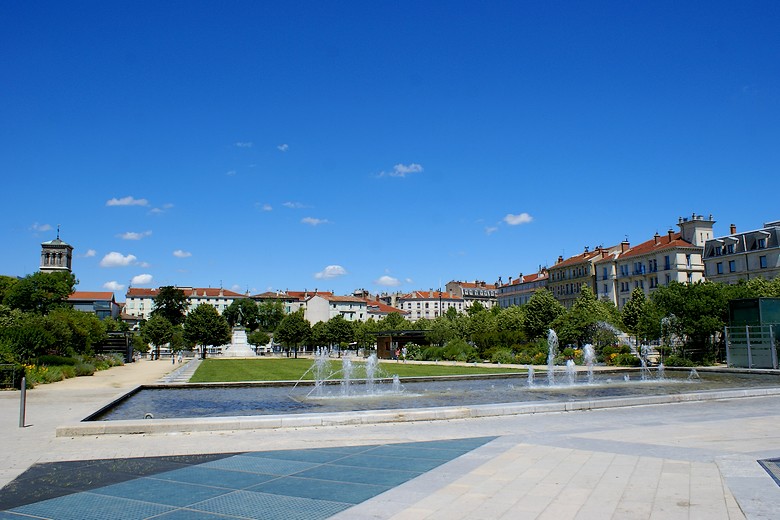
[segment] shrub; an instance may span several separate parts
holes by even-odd
[[[474,361],[477,359],[477,350],[462,339],[453,339],[446,343],[443,349],[443,359],[457,361],[461,362]]]
[[[60,370],[64,379],[76,377],[77,373],[76,368],[79,365],[70,366],[72,365],[65,365],[58,367]]]
[[[91,364],[82,362],[74,366],[75,372],[75,376],[89,376],[93,375],[96,370],[95,366]]]
[[[671,355],[664,359],[664,365],[671,367],[694,367],[695,363],[690,360],[677,355]]]
[[[439,360],[444,359],[443,352],[443,347],[431,346],[422,351],[421,356],[421,360],[435,361]]]
[[[494,350],[491,356],[491,362],[501,364],[511,364],[516,362],[516,357],[513,352],[509,349],[503,348],[505,349],[498,349]]]
[[[632,354],[620,353],[615,356],[612,361],[615,366],[640,366],[641,362],[640,359]]]
[[[72,357],[68,357],[56,355],[43,355],[38,358],[37,363],[38,365],[49,366],[73,366],[77,363],[77,359]]]

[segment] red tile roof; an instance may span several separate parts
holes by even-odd
[[[243,294],[238,293],[225,289],[213,288],[176,287],[182,290],[187,297],[196,297],[201,298],[205,297],[214,298],[222,296],[229,298],[242,298],[247,297]],[[158,294],[160,289],[154,288],[131,288],[127,290],[126,297],[140,297],[138,298],[150,297],[155,298]]]
[[[404,295],[399,298],[401,300],[412,300],[416,299],[427,300],[462,300],[462,298],[459,298],[448,292],[432,291],[414,291]]]
[[[495,284],[488,284],[481,282],[455,282],[463,288],[476,288],[493,289],[497,288]]]
[[[680,232],[671,234],[658,235],[649,240],[632,247],[619,255],[619,259],[633,257],[655,252],[661,250],[670,249],[680,247],[689,248],[696,247],[691,243],[683,239]]]
[[[395,312],[401,314],[408,314],[408,312],[383,303],[375,300],[366,300],[367,307],[369,313],[380,314],[389,314]]]
[[[318,296],[332,302],[356,303],[360,303],[362,304],[366,302],[366,300],[362,298],[353,296],[337,296],[330,293],[318,293],[310,295],[308,299]]]
[[[618,245],[607,248],[596,248],[595,250],[581,253],[557,263],[553,266],[549,268],[550,270],[579,264],[599,260],[603,253],[610,253],[620,248],[621,247]]]
[[[112,292],[79,291],[75,291],[67,297],[69,301],[114,301],[114,293]]]

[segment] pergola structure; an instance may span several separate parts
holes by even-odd
[[[381,359],[392,359],[395,350],[403,349],[406,344],[411,343],[419,345],[429,345],[430,341],[426,337],[427,330],[389,330],[385,331],[379,331],[374,333],[377,339],[377,357]]]

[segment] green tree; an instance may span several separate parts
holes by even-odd
[[[550,291],[546,289],[538,289],[523,307],[524,313],[524,321],[523,328],[528,339],[531,340],[541,338],[546,338],[549,330],[552,326],[553,322],[566,312],[566,309],[558,302]]]
[[[469,316],[473,316],[487,310],[484,305],[480,302],[476,301],[467,309],[467,313]]]
[[[636,287],[632,292],[630,297],[623,307],[621,314],[621,320],[626,332],[636,337],[636,345],[639,346],[640,342],[640,337],[642,336],[640,327],[647,303],[647,300],[643,289]]]
[[[344,319],[341,315],[337,315],[328,320],[326,325],[327,335],[330,343],[340,345],[348,345],[354,341],[354,331],[352,323]]]
[[[207,304],[200,304],[187,315],[183,325],[184,327],[184,339],[195,345],[201,345],[203,348],[201,357],[206,358],[207,346],[218,346],[228,344],[231,340],[231,329],[224,317],[220,315],[216,309],[212,306]]]
[[[33,312],[39,314],[46,314],[55,308],[66,306],[68,296],[74,292],[75,287],[78,282],[73,274],[68,272],[36,272],[17,281],[7,287],[3,303],[8,306],[26,312]]]
[[[107,337],[105,325],[96,315],[75,310],[71,308],[64,307],[52,310],[46,317],[46,321],[53,334],[58,338],[57,347],[60,354],[68,356],[77,355],[93,355],[95,346],[100,345]]]
[[[367,322],[356,322],[354,328],[354,339],[357,344],[358,348],[367,349],[371,349],[375,348],[376,342],[376,337],[374,333],[378,330],[377,326],[377,322],[370,318]]]
[[[152,345],[154,349],[154,357],[159,360],[160,354],[160,347],[168,343],[173,339],[174,333],[174,327],[168,319],[161,314],[150,316],[150,319],[143,323],[140,329],[140,335],[146,343]]]
[[[22,313],[8,325],[0,328],[0,344],[11,353],[16,360],[23,363],[33,362],[40,355],[57,353],[58,338],[50,329],[44,316],[33,313]]]
[[[251,331],[258,328],[260,321],[260,313],[257,304],[252,300],[248,298],[241,298],[235,300],[223,311],[223,315],[231,327],[238,326],[242,326]]]
[[[524,331],[525,315],[525,311],[523,307],[515,306],[511,306],[500,310],[496,317],[496,326],[500,342],[505,346],[519,345],[525,343],[526,339]]]
[[[409,328],[409,323],[400,313],[396,312],[391,312],[379,321],[379,329],[384,331],[389,330],[403,330]]]
[[[593,339],[599,327],[599,322],[606,322],[609,317],[606,309],[596,298],[589,286],[583,284],[580,294],[569,311],[557,318],[552,327],[556,332],[562,344],[574,344],[581,346],[587,343],[593,343]]]
[[[184,323],[189,305],[187,297],[182,290],[172,286],[164,286],[159,288],[158,294],[154,297],[154,308],[151,313],[151,316],[160,315],[165,318],[173,325],[180,325]]]
[[[328,333],[327,321],[320,321],[311,326],[311,333],[307,342],[307,344],[313,348],[318,347],[324,347],[330,344]]]
[[[247,338],[247,342],[255,347],[255,348],[267,345],[271,340],[271,336],[266,332],[257,330],[250,333]]]
[[[304,318],[303,309],[299,310],[284,317],[275,332],[275,338],[288,349],[294,349],[297,356],[297,350],[298,346],[306,343],[311,334],[311,324]]]
[[[445,316],[443,317],[438,317],[428,322],[428,329],[425,335],[426,339],[432,344],[442,346],[449,341],[458,338],[456,323]]]
[[[13,285],[16,284],[18,279],[14,277],[0,275],[0,304],[2,304],[4,300],[6,294]]]
[[[259,327],[266,332],[272,332],[277,328],[285,316],[284,304],[280,301],[276,300],[275,301],[267,300],[258,304],[258,317]]]
[[[665,287],[660,287],[652,294],[651,299],[658,308],[662,316],[674,315],[678,332],[683,335],[686,347],[695,358],[705,360],[713,360],[717,354],[718,339],[728,318],[728,301],[734,289],[722,284],[703,281],[690,284],[674,282]]]

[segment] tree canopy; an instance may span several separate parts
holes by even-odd
[[[231,341],[231,330],[225,318],[219,314],[217,310],[212,306],[207,304],[200,304],[187,315],[183,325],[184,329],[184,339],[189,342],[196,345],[201,345],[204,347],[203,352],[204,358],[206,351],[205,346],[217,346],[226,344]]]
[[[8,282],[4,289],[5,293],[3,303],[8,306],[26,312],[31,312],[43,315],[58,307],[66,306],[68,296],[74,292],[75,287],[78,282],[74,274],[67,272],[36,272],[12,283]]]
[[[159,288],[158,294],[154,297],[154,308],[151,313],[151,316],[159,315],[167,319],[173,325],[180,325],[184,323],[189,305],[187,297],[182,290],[172,286],[164,286]]]

